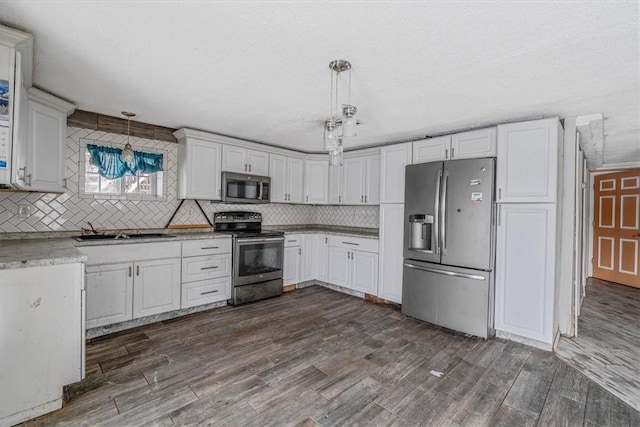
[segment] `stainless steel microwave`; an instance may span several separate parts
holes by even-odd
[[[270,203],[270,178],[268,177],[228,172],[222,172],[222,201],[229,203]]]

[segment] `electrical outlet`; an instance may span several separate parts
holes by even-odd
[[[27,218],[31,216],[31,205],[27,205],[23,204],[24,205],[18,205],[18,217],[21,218]]]

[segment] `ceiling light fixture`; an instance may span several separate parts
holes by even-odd
[[[331,87],[330,118],[324,122],[324,129],[323,148],[330,153],[329,160],[331,166],[342,166],[342,157],[344,137],[355,137],[357,134],[357,126],[358,122],[356,116],[357,110],[356,106],[352,105],[350,97],[351,93],[351,65],[349,61],[343,60],[333,60],[329,65],[331,72]],[[342,105],[341,116],[338,116],[339,94],[339,75],[344,71],[349,71],[348,82],[347,103]]]
[[[127,117],[127,141],[125,146],[121,154],[121,160],[126,163],[131,163],[134,159],[134,152],[131,145],[129,141],[130,137],[130,121],[131,117],[135,117],[137,114],[129,112],[123,111],[120,113],[126,117]]]

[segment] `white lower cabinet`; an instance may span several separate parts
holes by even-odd
[[[328,252],[328,274],[327,281],[332,284],[344,287],[350,287],[350,251],[344,248],[330,246]]]
[[[85,271],[87,296],[86,319],[86,329],[126,321],[132,319],[133,306],[132,302],[133,296],[133,263],[120,263],[103,265],[87,266]]]
[[[495,326],[497,333],[504,332],[551,345],[554,338],[554,304],[556,209],[555,204],[500,204],[499,208],[497,238],[495,297]]]
[[[135,263],[135,270],[133,308],[133,318],[138,318],[179,309],[180,307],[181,286],[180,277],[180,258],[139,262]]]
[[[329,239],[328,236],[323,234],[315,234],[313,237],[313,248],[311,256],[313,267],[313,278],[322,281],[327,281]]]
[[[315,234],[302,234],[301,251],[302,258],[301,261],[301,274],[300,281],[302,282],[314,279],[314,248]]]
[[[83,287],[83,263],[73,263],[0,270],[0,426],[11,426],[62,407],[64,386],[81,380],[84,376],[84,347],[85,339],[82,315]]]
[[[403,256],[404,246],[403,242],[404,226],[404,204],[384,204],[380,206],[380,247],[379,252],[381,261],[379,267],[379,274],[378,297],[398,303],[402,303],[403,260]]]
[[[301,247],[303,236],[301,235],[293,234],[285,236],[284,248],[283,271],[283,286],[295,284],[301,282],[302,268],[302,247]]]
[[[231,297],[232,253],[232,245],[231,238],[217,238],[186,241],[182,242],[181,303],[180,307],[184,309],[226,300]]]
[[[329,245],[328,276],[327,281],[332,284],[370,294],[376,294],[378,285],[378,241],[374,239],[357,238],[335,235],[329,237]]]
[[[180,309],[180,258],[89,266],[86,269],[87,305],[86,322],[86,328],[92,328],[121,322],[169,311]]]

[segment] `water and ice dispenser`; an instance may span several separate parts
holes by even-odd
[[[409,216],[411,235],[410,245],[409,249],[427,252],[433,252],[432,237],[432,229],[434,224],[434,218],[432,215],[418,214],[414,214]]]

